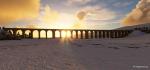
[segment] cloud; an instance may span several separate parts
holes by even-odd
[[[3,25],[15,22],[16,21],[24,19],[31,19],[37,17],[39,13],[40,4],[40,0],[0,0],[0,25]]]
[[[128,26],[142,24],[146,23],[150,23],[150,0],[143,0],[139,1],[139,2],[136,6],[136,8],[131,11],[122,21],[123,25]]]
[[[81,4],[85,4],[91,1],[92,0],[67,0],[67,5],[72,5],[76,4],[80,5]]]
[[[86,11],[80,11],[79,13],[78,11],[77,18],[80,20],[82,20],[86,17],[87,13]]]
[[[116,13],[106,8],[103,8],[99,6],[89,6],[87,7],[86,7],[80,10],[77,14],[78,19],[82,20],[86,18],[88,20],[95,20],[98,21],[96,20],[103,21],[111,20],[115,18],[116,18]]]
[[[115,7],[125,7],[130,5],[135,1],[127,1],[125,2],[117,2],[112,5]]]
[[[48,5],[47,4],[44,8],[43,13],[41,16],[42,22],[45,23],[51,23],[51,24],[55,22],[59,19],[59,15],[58,11],[51,9],[52,8]]]
[[[38,26],[33,24],[30,24],[25,27],[29,28],[38,28]]]
[[[95,6],[88,6],[81,8],[76,14],[77,19],[78,17],[79,23],[77,22],[74,26],[74,27],[79,28],[93,28],[91,29],[96,28],[94,29],[99,28],[97,29],[102,28],[98,26],[98,27],[96,26],[101,24],[100,23],[107,25],[104,23],[110,23],[108,22],[114,20],[117,16],[116,12],[113,11],[108,9],[109,8],[102,7],[98,5]]]

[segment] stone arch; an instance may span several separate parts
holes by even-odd
[[[81,36],[81,31],[78,31],[78,37],[80,40]]]
[[[29,35],[30,32],[31,34],[31,30],[25,30],[25,34]]]
[[[110,38],[113,38],[113,35],[114,31],[112,30],[110,30]]]
[[[16,35],[23,35],[23,31],[21,30],[16,30]]]
[[[83,39],[85,39],[86,38],[85,31],[83,31]]]
[[[106,35],[105,33],[107,39],[108,37],[109,39],[109,31],[106,31]]]
[[[73,38],[76,38],[76,31],[73,31]]]
[[[53,31],[49,30],[47,32],[47,38],[52,38],[52,32]]]
[[[40,36],[42,37],[39,38],[46,38],[46,31],[45,30],[41,30],[40,32]]]
[[[101,37],[104,38],[105,38],[105,32],[103,31],[101,31]]]
[[[99,32],[99,35],[98,35],[100,39],[102,36],[102,32],[101,31],[97,31]]]
[[[121,32],[122,31],[118,30],[118,37],[121,38]]]
[[[30,37],[30,33],[32,37],[32,35],[30,30],[25,30],[25,38],[29,38]]]
[[[93,32],[93,37],[95,40],[95,34],[96,34],[94,30]]]
[[[113,38],[116,38],[116,31],[113,31]]]
[[[119,36],[119,31],[116,31],[117,34],[116,35],[117,39]]]
[[[90,40],[91,36],[91,31],[88,31],[88,37]]]
[[[120,30],[120,38],[122,38],[123,34],[122,30],[121,32]]]
[[[34,30],[33,33],[33,38],[39,38],[39,31],[38,30]]]
[[[95,39],[97,39],[99,35],[99,33],[96,29],[95,31]]]
[[[11,30],[6,31],[13,35],[15,33],[13,32],[15,31]]]
[[[111,29],[109,32],[109,38],[111,38]]]
[[[60,35],[60,31],[55,31],[55,37],[57,38],[62,37]]]
[[[92,37],[90,37],[92,40],[94,35],[92,34],[95,32],[91,31],[90,30],[91,35],[90,36]]]
[[[66,34],[67,38],[71,38],[71,32],[70,31],[66,31],[67,36]]]
[[[64,31],[61,31],[61,35],[63,36],[60,37],[66,38],[67,34],[66,35],[66,31],[62,30]]]
[[[107,38],[107,31],[105,29],[104,34],[104,38]]]

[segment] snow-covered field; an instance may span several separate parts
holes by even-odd
[[[0,41],[0,70],[150,70],[150,35],[144,35],[140,36],[133,36],[129,37],[120,39],[99,39],[79,40],[68,40],[50,39],[49,40],[43,39],[39,39],[41,40],[36,39],[30,40],[32,39],[20,40]]]

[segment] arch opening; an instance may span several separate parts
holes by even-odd
[[[57,38],[61,37],[60,34],[60,32],[59,31],[55,31],[55,37]]]
[[[85,39],[86,38],[85,31],[83,31],[83,39]]]
[[[90,40],[91,36],[91,31],[88,31],[88,37]]]
[[[9,30],[6,32],[8,32],[13,35],[14,34],[13,30]]]
[[[31,38],[32,35],[30,30],[26,30],[25,33],[25,38]]]
[[[76,31],[73,31],[73,38],[76,38]]]
[[[46,38],[46,31],[42,30],[40,33],[40,35],[41,37],[39,38]]]
[[[39,34],[38,30],[34,30],[33,33],[33,38],[39,38]]]
[[[67,33],[67,37],[65,38],[70,38],[71,36],[71,32],[69,31],[67,31],[66,35]]]
[[[61,34],[62,34],[62,38],[68,37],[67,36],[66,31],[62,31]]]
[[[22,30],[17,30],[16,33],[16,35],[22,35],[23,34]]]
[[[48,30],[50,31],[47,31],[47,38],[52,38],[52,31]]]
[[[81,37],[81,33],[82,32],[78,31],[78,36],[79,40]]]

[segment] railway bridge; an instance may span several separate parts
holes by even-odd
[[[69,32],[70,34],[70,38],[79,39],[93,39],[108,38],[122,38],[127,36],[132,32],[134,31],[132,30],[99,30],[83,29],[46,29],[30,28],[1,28],[4,30],[8,32],[12,32],[10,33],[15,36],[19,34],[20,31],[21,35],[20,33],[22,39],[23,38],[27,38],[26,36],[30,36],[29,37],[27,37],[32,39],[34,38],[33,34],[34,36],[34,31],[38,32],[38,37],[39,39],[43,38],[41,36],[42,36],[41,32],[43,31],[45,32],[45,36],[44,38],[46,39],[50,38],[47,36],[50,35],[49,32],[51,32],[51,37],[52,36],[51,38],[55,39],[56,38],[62,38],[63,34],[62,36],[62,32],[66,32],[65,33]],[[56,37],[56,31],[58,35],[59,33],[59,37]],[[26,32],[28,31],[29,33]]]

